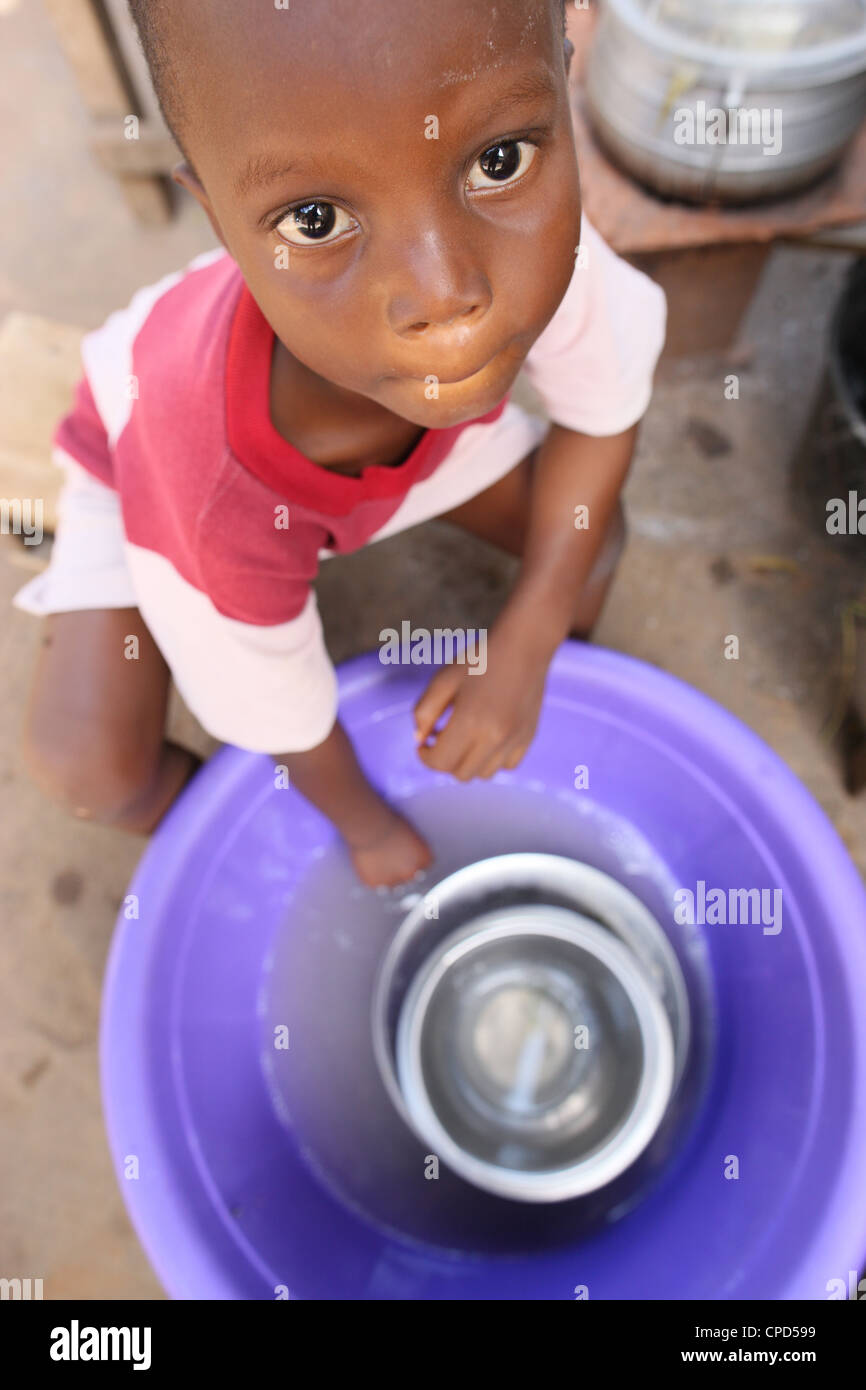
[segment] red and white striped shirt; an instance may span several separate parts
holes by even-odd
[[[16,607],[37,614],[87,608],[137,606],[167,660],[180,693],[205,728],[217,738],[255,751],[288,752],[316,746],[327,736],[336,716],[336,680],[324,644],[312,584],[322,558],[356,549],[456,506],[503,476],[537,445],[547,425],[507,401],[477,421],[442,430],[428,430],[401,465],[368,467],[354,478],[312,463],[277,432],[269,415],[269,388],[273,333],[228,254],[219,250],[145,289],[82,341],[83,374],[71,410],[55,432],[55,459],[66,473],[52,565],[15,596]],[[524,368],[551,418],[566,427],[597,435],[619,433],[645,412],[664,335],[665,303],[661,289],[613,254],[584,218],[583,253],[560,307],[530,353]]]

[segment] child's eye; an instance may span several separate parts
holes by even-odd
[[[289,211],[274,228],[285,241],[297,245],[330,241],[355,225],[354,220],[342,209],[331,203],[315,200],[299,205]]]
[[[490,188],[506,184],[525,174],[535,158],[537,151],[536,146],[528,141],[507,140],[496,143],[485,150],[476,162],[469,180],[469,187],[473,189]]]

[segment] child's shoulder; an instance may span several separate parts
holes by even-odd
[[[665,293],[647,275],[615,252],[584,214],[580,243],[575,249],[575,262],[570,281],[556,312],[531,349],[525,363],[526,374],[553,421],[567,428],[595,435],[615,435],[631,427],[648,408],[656,365],[664,344],[667,314]]]
[[[148,401],[157,402],[163,415],[176,400],[187,412],[194,397],[210,394],[221,383],[231,319],[244,283],[238,265],[222,248],[198,256],[184,268],[138,290],[126,306],[111,313],[101,326],[86,334],[82,342],[82,365],[110,440],[116,441],[135,407],[146,410]]]

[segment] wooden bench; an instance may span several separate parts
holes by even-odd
[[[164,124],[125,0],[43,0],[66,58],[76,78],[91,119],[91,147],[96,157],[118,180],[125,197],[137,218],[147,224],[165,223],[172,215],[172,201],[168,174],[180,155]]]

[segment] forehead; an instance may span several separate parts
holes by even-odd
[[[470,92],[483,107],[484,93],[521,70],[554,64],[559,46],[561,0],[290,0],[288,9],[277,9],[271,0],[171,0],[166,35],[182,97],[194,157],[198,163],[203,136],[209,148],[229,151],[287,137],[309,146],[325,146],[329,136],[344,138],[376,123],[395,126],[404,110],[437,115],[450,103],[465,101]]]

